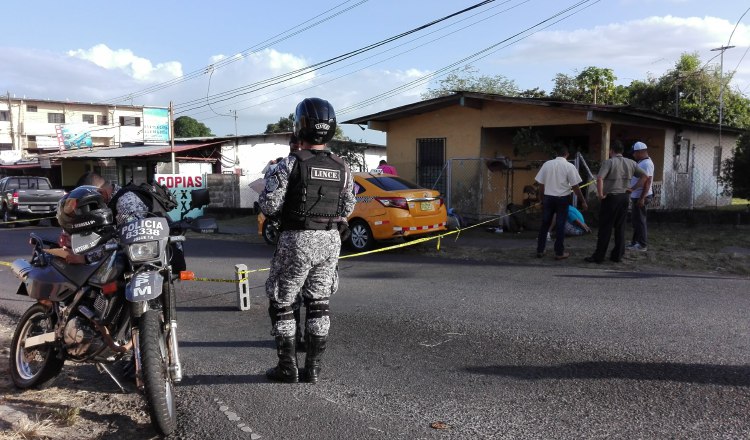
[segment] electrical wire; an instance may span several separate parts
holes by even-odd
[[[582,0],[533,25],[491,46],[429,74],[356,104],[337,110],[337,114],[344,114],[365,107],[369,106],[377,102],[388,98],[403,91],[411,89],[419,86],[435,77],[439,77],[448,74],[456,67],[471,59],[482,59],[496,52],[531,36],[538,32],[548,28],[559,22],[579,13],[601,1],[597,0],[591,3],[592,0]],[[510,41],[517,37],[522,35],[535,28],[540,28],[514,41]],[[509,41],[509,43],[500,47],[496,47]],[[320,84],[309,88],[319,87]],[[561,18],[554,20],[556,18],[561,16]]]
[[[443,35],[437,37],[419,45],[403,51],[378,61],[366,65],[358,69],[343,74],[323,82],[302,89],[298,89],[293,92],[263,101],[261,104],[265,104],[288,97],[300,92],[313,89],[361,71],[410,52],[442,39],[515,8],[529,2],[531,0],[524,0],[519,3],[511,6],[496,13]],[[409,41],[384,50],[372,56],[361,59],[331,70],[316,77],[321,78],[330,74],[363,62],[412,43],[419,40],[487,12],[483,11],[462,19],[455,23],[450,24]],[[304,79],[295,83],[282,87],[277,88],[272,91],[257,95],[250,98],[234,101],[233,104],[259,98],[276,93],[280,91],[294,87],[307,81]],[[250,108],[257,107],[260,103],[237,109],[237,111],[246,110]],[[498,5],[489,8],[494,9],[510,2],[512,0],[508,0]],[[193,113],[193,116],[199,115],[208,111]],[[201,119],[204,120],[213,119],[213,116]],[[226,105],[218,107],[226,107]]]
[[[486,48],[474,53],[438,70],[395,88],[369,98],[356,104],[337,110],[337,114],[345,114],[371,105],[375,103],[389,98],[397,94],[410,89],[415,88],[427,82],[432,78],[441,76],[450,73],[454,68],[471,60],[475,60],[482,59],[498,51],[529,37],[535,33],[545,29],[586,9],[601,1],[602,0],[596,0],[591,3],[592,0],[582,0],[531,26]],[[522,37],[526,33],[535,28],[541,28]],[[576,9],[585,5],[586,6],[577,10]],[[516,37],[521,37],[514,41]],[[555,19],[562,16],[563,18]]]
[[[223,67],[246,57],[251,54],[270,47],[277,43],[281,42],[332,19],[367,2],[369,0],[361,0],[357,3],[334,13],[317,21],[310,23],[311,20],[315,20],[324,15],[354,0],[347,0],[276,35],[259,43],[232,56],[213,64],[215,68]],[[210,65],[199,69],[195,70],[185,75],[157,84],[148,87],[135,92],[119,96],[104,102],[115,102],[124,100],[128,100],[151,93],[203,76]]]
[[[213,95],[212,103],[222,102],[243,95],[251,93],[313,72],[328,66],[356,56],[430,27],[454,17],[485,5],[495,1],[496,0],[486,0],[469,7],[402,33],[371,44],[360,48],[314,64],[306,67],[282,74],[277,76]],[[202,98],[176,104],[174,109],[180,109],[178,113],[183,113],[206,106],[206,104],[197,104],[203,100]],[[185,109],[182,107],[190,107]]]

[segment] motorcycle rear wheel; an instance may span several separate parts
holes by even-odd
[[[24,345],[27,338],[54,331],[55,320],[54,315],[48,315],[46,308],[40,304],[34,304],[23,314],[17,325],[12,339],[10,353],[10,376],[15,386],[22,389],[31,388],[43,388],[50,385],[63,367],[64,359],[60,358],[59,349],[52,345],[41,345],[26,349]]]
[[[176,427],[177,418],[174,391],[174,385],[168,370],[169,366],[169,357],[167,349],[167,334],[163,314],[160,310],[148,310],[140,319],[139,328],[140,352],[146,399],[152,424],[159,433],[166,436],[172,433]]]

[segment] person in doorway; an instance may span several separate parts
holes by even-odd
[[[396,168],[390,165],[385,161],[387,160],[380,160],[379,165],[377,168],[381,170],[382,172],[386,174],[397,175],[397,171]]]
[[[281,160],[277,167],[267,178],[259,199],[260,208],[267,217],[280,219],[281,230],[266,285],[266,292],[269,299],[269,313],[277,349],[278,365],[265,373],[270,380],[296,384],[300,379],[296,355],[295,334],[296,330],[293,307],[297,295],[301,292],[305,305],[305,344],[307,352],[302,380],[311,383],[318,382],[322,356],[326,348],[330,325],[329,308],[330,296],[336,292],[338,285],[337,267],[341,244],[341,234],[347,229],[346,218],[354,209],[353,179],[349,168],[343,160],[324,146],[335,134],[336,120],[334,108],[328,101],[317,98],[306,98],[296,106],[294,134],[302,141],[302,149]]]
[[[544,163],[535,178],[539,185],[539,193],[543,195],[542,201],[543,207],[542,224],[539,231],[537,242],[537,257],[542,258],[545,250],[547,234],[552,223],[553,216],[557,215],[556,220],[556,235],[554,247],[556,260],[561,260],[569,257],[570,253],[566,252],[564,247],[565,225],[572,192],[581,200],[582,209],[587,210],[588,206],[579,186],[582,181],[581,177],[574,165],[567,161],[568,149],[564,145],[560,145],[556,147],[556,158]]]
[[[633,228],[633,236],[630,245],[626,247],[627,250],[636,251],[647,251],[647,208],[653,197],[652,182],[655,168],[653,162],[649,156],[646,144],[640,141],[633,144],[633,155],[638,167],[642,169],[646,174],[646,178],[642,181],[634,176],[631,180],[628,190],[630,192],[632,224]]]
[[[636,162],[623,156],[623,144],[616,140],[611,147],[608,160],[604,161],[597,176],[597,193],[601,202],[599,218],[599,227],[596,248],[592,256],[586,257],[584,261],[600,264],[604,261],[611,236],[614,229],[615,244],[610,254],[610,260],[614,262],[621,262],[624,254],[624,223],[628,206],[628,195],[627,191],[630,180],[634,175],[640,179],[645,176],[645,172],[637,166]]]

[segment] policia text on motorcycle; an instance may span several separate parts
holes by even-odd
[[[346,217],[353,212],[355,201],[351,172],[342,159],[325,148],[325,143],[333,138],[336,127],[335,111],[330,103],[320,98],[307,98],[296,106],[294,133],[302,143],[301,148],[282,160],[274,170],[266,176],[265,188],[259,199],[260,208],[267,217],[280,223],[281,230],[266,286],[266,292],[269,299],[269,313],[277,347],[278,365],[266,372],[270,380],[292,383],[302,380],[312,383],[317,382],[320,369],[320,359],[325,350],[330,325],[329,310],[329,298],[338,288],[337,266],[341,243],[340,231],[347,231]],[[306,358],[304,369],[300,375],[297,365],[295,339],[296,328],[293,308],[296,297],[301,293],[306,308],[305,333]]]

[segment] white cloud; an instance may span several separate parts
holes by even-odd
[[[123,71],[138,80],[146,82],[157,82],[166,81],[183,75],[181,63],[173,61],[158,64],[154,66],[152,62],[145,58],[137,56],[129,49],[123,49],[113,50],[103,44],[98,44],[89,49],[80,49],[68,51],[69,56],[86,60],[106,69],[118,69]]]
[[[548,90],[555,73],[571,73],[575,70],[581,70],[588,66],[610,67],[624,84],[633,79],[644,79],[648,73],[659,76],[674,66],[682,53],[697,53],[705,63],[718,54],[709,50],[725,44],[735,25],[724,19],[712,17],[686,17],[663,16],[646,18],[570,31],[559,31],[541,32],[514,46],[510,56],[505,56],[508,52],[502,52],[494,61],[513,72],[516,67],[521,66],[528,71],[531,66],[538,65],[545,73],[544,79],[551,82],[541,85]],[[750,25],[739,24],[732,38],[732,45],[747,47],[750,43]],[[740,60],[743,51],[726,51],[724,60],[725,71],[734,68]],[[741,83],[747,83],[749,79],[745,74],[734,79]],[[516,75],[515,79],[520,80],[523,75]],[[534,87],[530,83],[522,87]],[[538,73],[532,78],[540,78]],[[750,63],[749,57],[744,63]]]

